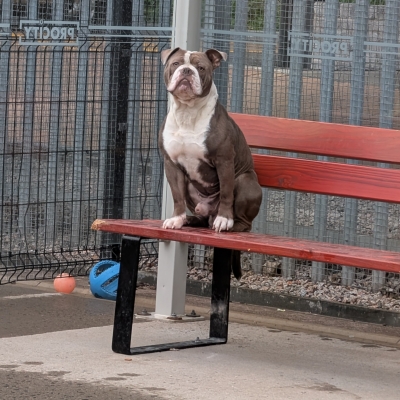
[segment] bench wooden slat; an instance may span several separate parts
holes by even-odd
[[[231,113],[229,114],[241,128],[250,147],[314,154],[354,159],[394,163],[400,163],[400,131],[389,129],[338,124],[270,117]]]
[[[343,164],[294,158],[273,156],[266,156],[254,154],[253,157],[256,171],[260,185],[273,188],[351,197],[381,201],[400,203],[400,169],[387,169],[349,164]]]
[[[205,229],[184,227],[180,230],[163,229],[161,220],[117,220],[111,219],[101,220],[97,219],[92,225],[92,229],[102,231],[163,240],[173,240],[190,243],[266,254],[318,261],[390,272],[400,273],[400,253],[394,252],[319,242],[308,240],[245,232],[246,233],[216,233],[210,229]]]

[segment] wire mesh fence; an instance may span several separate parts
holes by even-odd
[[[45,1],[18,1],[2,0],[1,4],[0,47],[0,195],[2,203],[0,215],[0,284],[22,279],[45,279],[65,271],[75,275],[86,275],[90,267],[100,258],[119,258],[119,237],[105,234],[96,236],[89,228],[96,217],[111,218],[159,218],[161,205],[162,168],[157,147],[157,131],[167,107],[166,94],[160,89],[159,50],[169,45],[171,34],[170,21],[171,11],[167,1],[144,8],[143,1],[134,1],[130,15],[124,16],[119,3],[89,0]],[[154,244],[143,244],[143,255],[156,255]],[[127,32],[118,26],[136,27]],[[147,26],[157,26],[156,31],[149,30]]]
[[[350,1],[328,0],[315,2],[311,0],[268,0],[222,1],[204,0],[202,48],[215,47],[229,54],[229,62],[216,76],[220,99],[230,111],[302,119],[400,129],[399,100],[399,21],[400,3],[396,1],[372,1],[364,0]],[[326,196],[264,190],[263,205],[253,229],[261,232],[393,250],[399,248],[399,206]],[[321,290],[326,292],[323,298],[374,306],[379,303],[376,296],[349,295],[353,291],[381,292],[395,298],[400,294],[400,276],[320,263],[306,263],[295,260],[244,254],[243,261],[248,270],[241,283],[231,283],[245,287],[318,297]],[[193,249],[192,274],[196,279],[207,280],[207,257],[212,256],[209,249],[197,246]],[[203,253],[207,256],[205,272],[198,272],[204,260]],[[400,310],[398,301],[384,301]],[[349,287],[343,295],[338,295],[345,286]],[[380,165],[385,168],[398,168],[398,166]]]
[[[2,208],[0,218],[1,240],[0,283],[18,279],[45,278],[65,270],[75,274],[85,274],[97,259],[118,258],[119,236],[90,232],[90,225],[95,218],[159,218],[161,207],[162,166],[157,147],[157,133],[166,112],[167,104],[159,56],[161,50],[170,46],[173,1],[49,0],[0,0],[0,167]],[[228,60],[214,73],[220,100],[230,111],[273,116],[400,129],[399,35],[400,3],[396,0],[319,1],[305,0],[203,0],[201,43],[203,49],[214,47],[229,54]],[[265,189],[262,208],[254,226],[255,231],[386,249],[399,249],[399,208],[393,205],[292,192],[287,193]],[[243,281],[234,285],[306,296],[330,296],[334,300],[379,306],[378,292],[366,298],[352,291],[382,291],[396,308],[400,289],[400,276],[340,266],[245,254],[242,258],[246,272]],[[189,250],[189,278],[209,280],[212,250],[196,245]],[[157,245],[147,242],[143,247],[143,269],[156,270]],[[121,11],[121,4],[131,3],[129,13]]]

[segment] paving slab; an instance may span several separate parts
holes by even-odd
[[[397,331],[375,326],[383,330],[378,333],[368,332],[371,324],[361,324],[367,334],[374,334],[386,339],[379,344],[370,337],[367,341],[357,336],[353,325],[341,326],[337,319],[324,318],[313,321],[313,316],[303,316],[266,308],[232,304],[231,321],[242,322],[230,322],[228,344],[135,356],[122,355],[111,352],[112,323],[114,302],[92,298],[83,280],[81,289],[71,295],[56,294],[49,283],[41,285],[6,285],[0,287],[0,399],[99,399],[180,399],[185,400],[238,399],[398,399],[398,381],[400,377],[400,351],[390,341],[400,340]],[[155,319],[133,324],[133,346],[187,340],[208,336],[209,321],[172,324]],[[137,307],[147,307],[153,312],[155,291],[138,289]],[[188,298],[188,311],[193,307],[207,316],[209,300]],[[328,324],[333,320],[337,326]]]

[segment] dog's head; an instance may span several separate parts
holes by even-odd
[[[213,49],[208,50],[205,52],[193,52],[184,50],[179,48],[165,50],[161,52],[161,60],[165,67],[164,72],[164,80],[168,91],[182,101],[188,101],[199,97],[203,97],[207,96],[211,88],[213,80],[213,70],[219,67],[221,60],[226,61],[227,57],[226,53]]]

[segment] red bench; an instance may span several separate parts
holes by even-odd
[[[155,220],[97,220],[92,224],[92,229],[124,235],[122,239],[119,285],[117,295],[112,349],[117,353],[134,354],[223,343],[227,342],[231,264],[231,250],[238,250],[329,263],[396,273],[400,273],[400,252],[380,250],[265,234],[247,233],[216,233],[210,229],[185,228],[176,231],[162,229],[162,222]],[[213,274],[209,339],[130,348],[136,283],[137,279],[140,242],[142,238],[177,241],[214,247]],[[365,160],[375,162],[400,164],[400,131],[377,128],[363,127],[239,114],[230,114],[243,131],[250,146],[255,148],[351,159]],[[279,189],[349,197],[387,202],[400,203],[400,169],[386,169],[373,166],[365,166],[341,162],[332,162],[264,154],[254,154],[255,169],[261,186]]]

